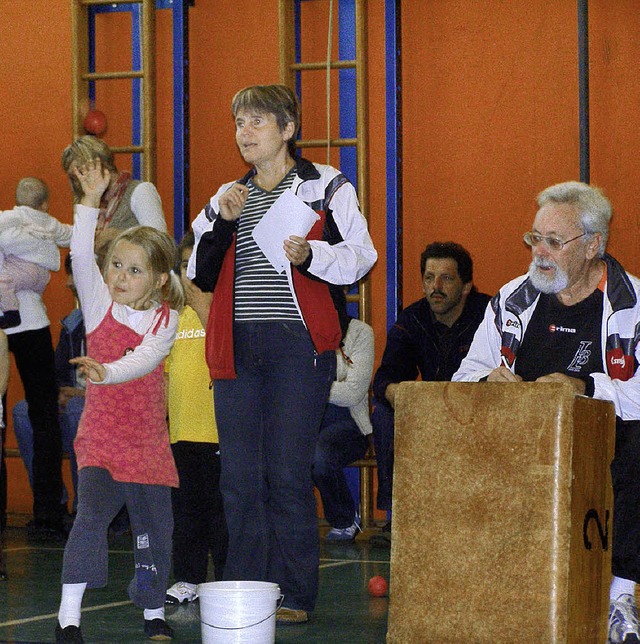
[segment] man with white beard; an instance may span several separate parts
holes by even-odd
[[[605,252],[612,210],[608,200],[599,189],[580,182],[566,182],[546,188],[537,197],[538,210],[531,231],[524,234],[524,240],[532,249],[532,259],[528,273],[506,284],[491,301],[466,357],[453,377],[454,381],[518,382],[525,381],[570,383],[575,393],[613,402],[616,410],[616,441],[612,472],[614,503],[612,568],[613,578],[610,590],[609,642],[620,643],[640,642],[640,629],[635,598],[636,582],[640,582],[640,369],[640,280],[628,274],[616,260]]]

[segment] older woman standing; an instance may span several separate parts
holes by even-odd
[[[277,620],[291,623],[306,622],[317,598],[319,550],[316,509],[311,471],[320,424],[335,374],[336,351],[341,339],[340,316],[330,292],[365,276],[377,259],[353,186],[338,170],[295,157],[295,138],[300,125],[300,107],[293,90],[281,85],[247,87],[235,95],[231,106],[236,126],[236,142],[245,161],[253,167],[243,178],[222,186],[193,223],[196,243],[187,274],[202,290],[214,292],[207,329],[207,359],[215,387],[215,407],[221,447],[222,470],[221,481],[230,538],[225,577],[230,580],[260,580],[278,582],[285,599]],[[305,238],[292,235],[282,243],[288,263],[281,274],[270,264],[251,235],[255,227],[275,201],[288,190],[321,217]]]
[[[74,172],[75,168],[100,159],[103,168],[108,170],[111,178],[110,182],[101,198],[100,211],[97,229],[98,234],[108,227],[121,230],[140,225],[147,225],[163,232],[167,232],[161,199],[156,188],[152,183],[134,180],[128,172],[118,171],[112,151],[105,142],[92,135],[85,135],[77,139],[62,152],[62,166],[70,181],[76,203],[79,203],[84,195],[82,188]]]

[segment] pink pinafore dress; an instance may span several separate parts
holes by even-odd
[[[143,377],[119,384],[98,385],[87,381],[85,405],[74,444],[79,469],[90,466],[99,467],[108,470],[115,481],[178,487],[178,476],[170,446],[163,392],[163,362],[152,371]],[[104,318],[95,330],[87,335],[87,354],[102,363],[113,362],[132,350],[142,342],[143,336],[114,318],[112,312],[113,303]],[[168,321],[169,310],[165,303],[154,321],[155,330]]]

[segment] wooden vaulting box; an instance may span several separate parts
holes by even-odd
[[[402,383],[396,401],[395,452],[389,622],[387,641],[398,644],[471,642],[478,643],[593,643],[606,641],[612,508],[609,466],[613,455],[615,412],[612,404],[574,395],[568,385],[535,383],[414,383]]]

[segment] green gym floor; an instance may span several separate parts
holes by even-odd
[[[308,624],[276,627],[276,643],[380,643],[386,640],[388,597],[373,598],[367,592],[367,582],[373,575],[381,575],[389,579],[389,549],[370,548],[365,535],[360,535],[355,544],[322,546],[320,566],[320,592],[316,609]],[[63,545],[30,543],[25,528],[10,517],[9,526],[5,532],[5,557],[8,579],[0,582],[0,642],[24,643],[29,642],[53,642],[60,592],[60,574],[63,552]],[[86,643],[119,643],[148,642],[142,631],[143,620],[141,612],[128,601],[126,589],[132,573],[132,555],[130,537],[124,535],[110,540],[109,583],[104,589],[87,591],[83,603],[82,630]],[[190,605],[167,609],[166,619],[174,629],[173,643],[199,642],[202,638],[198,603]]]

